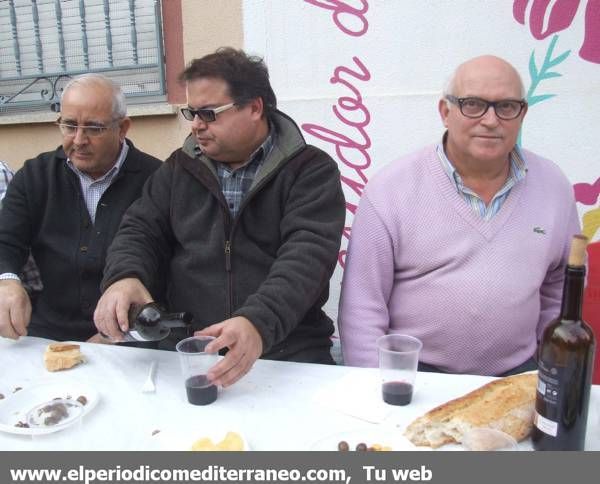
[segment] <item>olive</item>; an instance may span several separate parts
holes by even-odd
[[[362,443],[357,444],[356,449],[356,451],[367,451],[367,446],[366,444],[361,442]]]
[[[338,444],[338,450],[341,451],[349,451],[349,444],[345,441],[340,441]]]

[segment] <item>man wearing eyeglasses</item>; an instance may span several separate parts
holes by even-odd
[[[27,161],[10,182],[0,213],[0,336],[15,339],[23,335],[38,336],[58,340],[87,340],[97,333],[92,317],[100,292],[99,288],[107,248],[117,230],[124,212],[140,194],[142,186],[149,175],[162,164],[159,160],[138,150],[125,137],[131,123],[126,114],[125,98],[119,86],[102,75],[89,74],[71,80],[62,92],[60,117],[57,124],[62,136],[62,147]],[[38,266],[43,284],[43,289],[32,304],[18,276],[30,250]]]
[[[537,341],[548,322],[559,314],[564,269],[572,235],[580,231],[572,186],[554,163],[517,146],[517,138],[528,108],[520,75],[508,62],[493,56],[481,56],[458,66],[438,106],[446,130],[440,142],[389,164],[368,183],[355,216],[343,280],[339,322],[344,362],[357,366],[378,366],[376,338],[387,333],[405,333],[423,340],[419,370],[492,375],[505,375],[534,369]]]
[[[143,303],[157,297],[156,285],[165,276],[159,268],[168,266],[166,302],[171,311],[192,311],[195,331],[216,337],[206,351],[228,350],[224,358],[207,374],[215,385],[229,386],[249,371],[257,357],[333,364],[330,352],[333,323],[321,309],[328,297],[329,280],[336,263],[346,213],[337,164],[326,153],[306,143],[295,122],[276,108],[276,98],[269,81],[267,68],[262,60],[227,47],[192,62],[181,76],[186,84],[188,105],[181,113],[191,124],[191,135],[149,181],[141,197],[128,212],[109,252],[103,285],[105,290],[94,315],[98,330],[115,338],[128,328],[127,311],[131,303]],[[180,333],[162,347],[172,348]]]

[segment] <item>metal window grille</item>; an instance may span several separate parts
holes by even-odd
[[[40,111],[57,108],[62,88],[71,77],[88,72],[101,72],[119,83],[130,102],[143,102],[156,101],[158,97],[164,99],[165,89],[160,0],[1,0],[0,5],[0,116],[23,112]]]

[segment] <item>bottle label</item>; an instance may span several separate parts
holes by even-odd
[[[574,411],[569,411],[570,405],[567,399],[569,384],[577,379],[572,367],[566,366],[557,366],[543,360],[538,361],[538,376],[536,412],[534,416],[534,425],[541,431],[553,437],[557,437],[559,432],[562,433],[564,428],[570,428],[572,425],[571,421],[573,417],[566,418],[566,415],[574,415]],[[559,431],[559,422],[561,423]]]
[[[536,405],[536,410],[534,414],[534,425],[542,432],[553,437],[557,437],[558,433],[558,420],[561,413],[562,404],[561,400],[562,396],[561,383],[567,375],[564,368],[557,367],[550,365],[543,361],[539,361],[538,380],[537,386],[538,398],[538,403],[543,402],[543,406]]]
[[[541,431],[551,436],[556,437],[558,432],[558,423],[546,418],[541,415],[536,411],[534,414],[534,425]]]
[[[542,362],[540,362],[540,366],[538,374],[538,382],[537,389],[545,403],[554,406],[558,404],[560,393],[561,369],[553,367],[548,371],[546,371]]]

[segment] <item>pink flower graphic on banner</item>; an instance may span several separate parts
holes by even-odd
[[[585,205],[594,205],[600,197],[600,177],[592,184],[583,182],[577,183],[573,185],[574,189],[575,197],[576,201]]]
[[[529,28],[534,38],[540,40],[570,27],[580,6],[580,0],[536,0],[514,0],[513,7],[513,17],[524,26],[526,22],[526,12],[529,4]],[[585,31],[583,43],[579,53],[580,57],[588,62],[600,63],[600,0],[588,0],[585,13]],[[544,28],[544,21],[547,16],[547,23]],[[548,16],[548,8],[550,11]]]
[[[585,17],[585,33],[584,42],[579,53],[581,57],[585,60],[596,63],[600,63],[600,0],[588,0]]]
[[[532,35],[538,40],[543,39],[554,33],[556,33],[568,28],[573,20],[579,6],[580,0],[557,0],[551,10],[548,23],[546,30],[543,29],[544,18],[552,0],[533,0],[531,7],[529,19],[529,24]],[[525,25],[525,16],[526,10],[529,0],[515,0],[513,6],[513,14],[515,19],[520,23]]]
[[[600,201],[600,177],[593,183],[580,182],[573,185],[576,203],[577,202],[588,206],[596,204],[597,201]],[[591,240],[600,229],[600,206],[599,206],[584,213],[582,217],[582,232]]]

